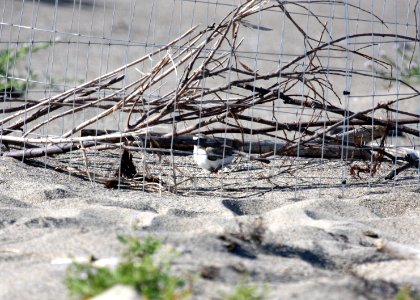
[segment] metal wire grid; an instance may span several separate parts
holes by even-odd
[[[16,80],[26,83],[23,105],[34,99],[51,96],[113,69],[162,46],[197,23],[207,24],[216,23],[228,11],[240,4],[229,1],[90,1],[5,1],[0,5],[2,13],[0,25],[0,47],[15,55],[7,64],[5,75],[1,74],[5,80]],[[329,32],[347,36],[361,32],[370,27],[372,31],[400,33],[416,36],[418,11],[415,1],[389,1],[294,1],[299,5],[306,6],[305,10],[289,11],[292,15],[302,21],[301,28],[311,33],[314,18],[325,23]],[[362,65],[351,52],[369,44],[372,57],[383,57],[387,52],[397,66],[403,64],[408,52],[412,53],[411,63],[420,62],[419,56],[412,43],[372,36],[369,41],[367,38],[347,39],[342,55],[326,52],[318,57],[324,60],[327,75],[330,65],[345,72],[344,80],[338,81],[341,90],[352,92],[342,97],[344,109],[351,110],[356,106],[373,108],[379,99],[397,98],[416,94],[401,88],[400,81],[402,74],[396,73],[392,89],[383,86],[375,76],[380,66]],[[298,54],[310,50],[303,41],[290,41],[286,33],[286,15],[270,9],[271,18],[259,13],[251,20],[258,26],[274,25],[274,31],[277,36],[276,45],[267,45],[266,31],[255,29],[249,30],[251,42],[247,49],[237,51],[236,55],[245,60],[256,70],[268,68],[272,65],[280,67]],[[303,188],[299,181],[307,179],[321,193],[323,182],[330,180],[343,194],[350,179],[349,165],[352,158],[344,151],[341,158],[335,165],[341,172],[337,185],[337,174],[331,175],[327,170],[332,167],[323,157],[309,161],[298,156],[293,159],[275,158],[271,166],[263,167],[273,173],[276,178],[285,179],[290,187],[290,179],[296,195]],[[189,177],[185,179],[186,190],[205,191],[209,181],[217,183],[212,190],[232,193],[235,188],[228,188],[227,177],[233,181],[232,186],[240,180],[245,181],[242,189],[255,191],[258,187],[250,184],[256,177],[249,176],[256,165],[245,162],[240,171],[218,177],[203,175],[204,183],[200,186]],[[296,109],[286,105],[278,104],[274,107],[263,105],[250,109],[249,114],[253,118],[273,111],[285,120],[301,119],[312,115],[300,108]],[[73,114],[72,118],[61,119],[61,126],[47,126],[33,135],[44,136],[59,135],[69,123],[73,126],[78,122]],[[158,173],[160,179],[165,171],[168,175],[175,166],[196,168],[187,158],[176,162],[170,159]],[[123,116],[120,111],[114,118],[116,128],[100,121],[96,122],[95,129],[122,129]],[[80,163],[83,156],[79,153],[71,153],[66,161],[69,171]],[[418,138],[412,136],[410,140],[392,139],[396,146],[413,147],[418,146]],[[100,169],[100,152],[92,152],[88,160],[94,162],[90,168]],[[320,172],[297,174],[290,169],[304,169],[307,164],[315,166]],[[17,61],[17,52],[20,46],[29,46],[24,63]],[[363,84],[357,83],[350,70],[365,75],[371,75],[369,85],[364,77]],[[368,176],[362,181],[369,186],[378,184],[378,180]],[[411,103],[410,112],[419,113],[418,103]],[[144,168],[155,160],[142,158],[141,164]],[[144,97],[153,98],[161,94],[158,89]],[[3,109],[11,108],[11,104],[3,96]],[[418,176],[414,170],[409,177],[418,183]],[[306,92],[303,84],[297,90],[303,97]],[[36,46],[48,44],[48,48],[37,51]],[[146,70],[152,66],[152,61],[143,63]],[[413,80],[415,85],[419,74],[412,73]],[[184,181],[182,172],[174,174]],[[283,184],[272,183],[273,190]],[[306,65],[299,64],[295,67],[304,69]],[[365,14],[369,8],[375,15]],[[396,104],[396,119],[400,107]],[[401,184],[395,178],[392,184]],[[340,24],[341,28],[336,29],[334,24]],[[327,89],[325,97],[330,97]],[[254,125],[250,122],[252,132]],[[374,165],[373,156],[370,163]],[[110,153],[108,157],[117,155]]]

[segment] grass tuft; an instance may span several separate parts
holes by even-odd
[[[396,296],[395,295],[395,300],[420,300],[420,297],[414,295],[414,294],[411,289],[407,287],[403,287],[403,289],[402,287]]]
[[[267,291],[266,287],[262,286],[254,285],[252,284],[240,283],[236,288],[234,292],[230,295],[225,298],[227,300],[262,300],[267,298]]]
[[[13,97],[18,97],[26,91],[27,85],[27,81],[21,81],[11,78],[13,71],[13,69],[18,61],[20,61],[26,57],[30,52],[34,53],[38,51],[49,47],[50,45],[48,43],[44,43],[38,46],[24,46],[19,48],[15,50],[11,49],[6,49],[0,50],[0,93],[5,93]],[[29,70],[30,78],[36,78],[36,74]]]
[[[83,299],[95,296],[101,293],[115,285],[120,284],[133,287],[140,295],[147,299],[186,299],[189,295],[189,290],[183,288],[184,284],[184,280],[176,276],[170,274],[171,264],[171,259],[159,259],[159,253],[162,249],[162,243],[149,237],[144,242],[134,237],[121,236],[117,238],[125,245],[125,249],[122,254],[121,261],[114,269],[106,267],[97,267],[90,263],[86,264],[74,263],[67,270],[66,284],[72,296],[78,297]]]

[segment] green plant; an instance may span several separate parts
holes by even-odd
[[[176,276],[170,274],[171,264],[171,259],[162,259],[163,254],[159,253],[163,248],[161,242],[151,238],[141,241],[134,237],[119,237],[119,240],[125,245],[125,249],[122,254],[120,263],[113,269],[106,267],[97,267],[92,264],[87,264],[73,263],[67,271],[66,284],[71,294],[78,297],[85,298],[94,296],[117,284],[121,284],[131,286],[137,290],[145,299],[185,299],[189,294],[189,290],[183,288],[184,284],[184,280]]]
[[[225,298],[227,300],[261,300],[266,298],[267,297],[266,293],[267,291],[265,287],[254,285],[245,284],[243,282],[238,285],[233,293]]]
[[[11,95],[19,95],[25,91],[27,87],[27,81],[19,81],[10,77],[12,72],[13,68],[17,62],[21,60],[31,51],[34,53],[42,49],[49,47],[49,43],[44,43],[40,45],[34,47],[28,46],[24,46],[19,48],[15,50],[11,49],[6,49],[0,50],[0,93],[7,93]],[[29,72],[31,78],[37,77],[30,69]]]
[[[395,300],[420,300],[420,297],[414,295],[410,288],[406,287],[402,287],[404,288],[401,288],[397,295],[395,296]]]
[[[420,67],[418,63],[419,59],[419,53],[414,46],[409,43],[395,43],[395,55],[388,55],[385,51],[381,51],[379,61],[380,63],[373,64],[372,61],[368,61],[365,66],[369,69],[373,69],[379,76],[393,80],[397,77],[407,82],[418,83],[420,80]],[[398,58],[396,57],[398,54]]]

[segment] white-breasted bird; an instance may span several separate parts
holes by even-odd
[[[200,139],[204,140],[205,138],[202,136],[195,136],[192,138],[198,142],[194,146],[194,150],[193,154],[194,160],[200,168],[204,169],[213,173],[218,171],[225,166],[231,163],[234,158],[233,154],[233,150],[230,146],[225,145],[219,148],[211,147],[206,147],[204,143],[200,144]]]
[[[206,139],[205,135],[201,135],[194,136],[193,140],[197,141],[194,146],[194,150],[193,154],[194,160],[199,167],[213,173],[217,172],[225,166],[229,164],[234,160],[235,156],[245,158],[249,160],[253,160],[268,164],[270,161],[265,158],[261,158],[256,155],[248,154],[238,150],[230,146],[225,144],[218,147],[213,147],[207,146]]]

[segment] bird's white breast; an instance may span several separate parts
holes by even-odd
[[[205,169],[212,172],[221,168],[222,165],[226,165],[232,162],[233,158],[232,156],[228,156],[223,159],[211,160],[208,159],[208,155],[205,149],[201,147],[194,145],[194,150],[193,154],[194,160],[200,168]]]
[[[206,150],[195,145],[193,154],[194,160],[200,168],[208,169],[208,162]]]

